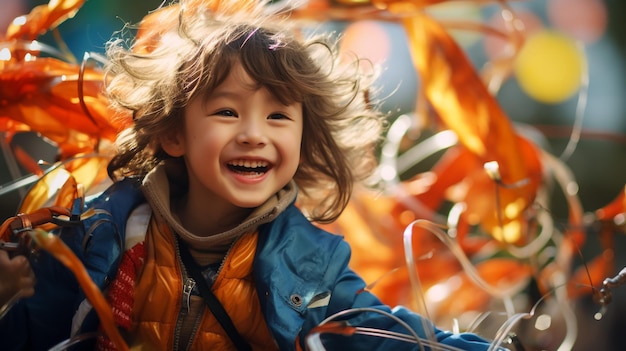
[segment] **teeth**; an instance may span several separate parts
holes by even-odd
[[[252,160],[235,160],[228,163],[231,164],[229,165],[250,168],[267,167],[269,163],[265,161],[260,161],[256,160],[250,161]]]

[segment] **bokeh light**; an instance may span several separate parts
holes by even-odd
[[[547,0],[547,15],[554,27],[567,34],[587,44],[595,42],[604,35],[607,27],[607,11],[606,6],[602,0]]]
[[[344,54],[353,55],[369,60],[374,64],[379,65],[383,63],[388,59],[391,49],[391,40],[385,29],[380,23],[375,21],[366,20],[352,23],[347,26],[343,33],[340,48]]]
[[[585,62],[582,52],[572,38],[550,30],[542,30],[529,37],[518,55],[515,66],[516,77],[522,89],[529,95],[535,99],[547,103],[556,103],[564,101],[573,95],[581,85]]]
[[[22,15],[29,11],[23,1],[19,0],[2,0],[2,11],[0,11],[0,38],[4,37],[5,31],[9,24],[13,21],[15,17]]]

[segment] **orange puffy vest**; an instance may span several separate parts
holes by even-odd
[[[176,324],[182,305],[183,286],[181,264],[176,251],[176,242],[168,225],[152,217],[145,240],[146,255],[143,269],[137,279],[134,295],[134,305],[132,315],[132,327],[130,332],[133,337],[132,349],[139,348],[149,350],[173,350],[177,340]],[[261,310],[252,273],[252,269],[258,236],[257,232],[244,235],[234,245],[226,258],[212,289],[229,315],[240,334],[245,338],[254,350],[278,350],[277,346],[270,333]],[[191,350],[236,350],[231,340],[206,306],[202,304],[203,312],[194,335]]]

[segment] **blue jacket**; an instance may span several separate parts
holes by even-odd
[[[311,224],[293,204],[272,222],[262,225],[259,229],[259,239],[254,265],[255,280],[265,319],[281,350],[293,350],[297,339],[303,348],[306,343],[310,331],[332,315],[332,320],[349,320],[350,325],[394,331],[409,335],[408,330],[395,319],[407,324],[422,337],[426,336],[425,327],[442,343],[465,350],[486,350],[490,344],[474,334],[454,334],[434,328],[431,322],[404,308],[391,309],[365,290],[365,282],[349,268],[350,248],[342,237],[328,233]],[[45,251],[30,259],[37,279],[35,296],[19,301],[0,322],[0,344],[2,350],[46,350],[69,337],[73,317],[79,305],[85,298],[73,274]],[[139,179],[127,179],[116,183],[98,197],[90,201],[76,212],[92,208],[97,210],[77,226],[61,228],[57,233],[82,261],[94,282],[103,290],[115,275],[123,249],[125,224],[130,212],[145,200],[141,192]],[[395,341],[369,336],[342,336],[323,334],[321,339],[328,350],[363,350],[382,349],[420,350],[418,345],[403,341]],[[97,330],[97,315],[92,311],[82,324],[81,333]],[[334,315],[343,311],[345,315],[340,318]],[[349,313],[348,309],[360,309]]]

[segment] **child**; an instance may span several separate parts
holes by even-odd
[[[424,341],[431,335],[442,344],[470,350],[486,350],[490,344],[473,334],[454,334],[436,329],[428,321],[403,308],[391,310],[365,289],[365,283],[348,268],[349,246],[342,238],[322,231],[309,221],[330,222],[338,217],[348,201],[354,184],[367,178],[375,166],[373,148],[380,136],[383,118],[366,99],[369,80],[359,74],[359,61],[342,66],[330,39],[321,36],[302,41],[279,15],[268,14],[268,3],[233,1],[182,2],[153,13],[148,20],[157,25],[150,32],[141,27],[134,45],[127,50],[120,39],[108,44],[107,90],[115,105],[133,111],[134,126],[119,136],[119,151],[108,167],[114,185],[84,207],[96,210],[79,228],[62,228],[58,234],[81,258],[94,281],[104,290],[128,345],[148,350],[232,350],[236,349],[275,350],[306,349],[311,331],[326,319],[343,311],[360,308],[364,311],[345,317],[351,324],[410,334],[395,318],[407,323]],[[18,303],[0,323],[0,341],[10,349],[46,349],[72,336],[97,331],[98,321],[72,275],[44,252],[32,265],[37,279],[34,296]],[[336,349],[420,349],[418,344],[369,336],[322,336],[322,340]],[[95,343],[102,350],[113,346],[102,332]],[[212,305],[207,289],[220,301]]]

